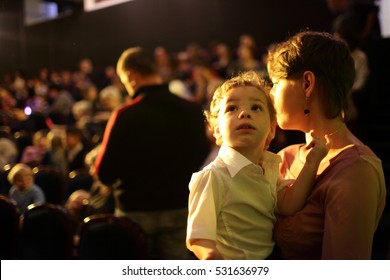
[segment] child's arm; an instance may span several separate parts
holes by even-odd
[[[194,253],[197,258],[202,260],[223,259],[222,255],[216,248],[216,243],[215,239],[217,235],[217,216],[220,212],[220,208],[223,200],[223,184],[217,182],[220,180],[211,169],[206,169],[193,174],[189,186],[190,192],[189,196],[188,213],[186,244],[188,249]]]
[[[222,260],[223,258],[217,249],[215,241],[207,239],[195,239],[190,241],[191,246],[190,249],[196,256],[199,260]]]
[[[280,214],[288,216],[294,214],[301,209],[304,205],[308,196],[310,193],[314,184],[319,165],[322,159],[327,155],[330,145],[329,139],[325,136],[327,142],[311,133],[312,141],[307,145],[306,149],[309,150],[305,163],[300,173],[294,183],[278,191],[278,211]]]

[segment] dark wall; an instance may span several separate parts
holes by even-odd
[[[280,0],[267,1],[263,0],[136,0],[87,13],[81,10],[69,16],[20,29],[20,46],[15,49],[21,51],[3,65],[4,69],[11,69],[17,65],[24,69],[29,73],[34,72],[42,66],[47,66],[51,69],[75,69],[81,57],[90,57],[98,68],[111,64],[115,64],[118,57],[125,48],[136,45],[140,45],[151,49],[159,45],[165,46],[171,52],[182,51],[189,42],[196,42],[205,47],[213,41],[218,40],[223,41],[233,48],[237,45],[238,37],[244,33],[249,33],[255,37],[260,47],[265,48],[269,43],[283,39],[289,34],[306,27],[319,30],[327,30],[331,19],[325,0],[296,0],[292,1]],[[13,0],[1,0],[8,2]]]
[[[22,1],[18,0],[15,1],[11,0],[0,0],[0,73],[4,73],[8,69],[14,71],[22,66],[22,45],[24,41],[23,30],[23,26]]]

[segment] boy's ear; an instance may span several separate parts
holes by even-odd
[[[270,131],[267,137],[265,144],[265,149],[266,151],[269,147],[276,134],[276,131],[277,125],[276,121],[271,122]]]
[[[221,136],[221,132],[220,134],[219,126],[215,126],[213,134],[214,137],[217,141]]]

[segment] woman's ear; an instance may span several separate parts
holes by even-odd
[[[305,96],[308,98],[310,97],[315,86],[315,74],[311,71],[305,71],[303,74],[302,82],[303,84],[303,88],[305,92]]]

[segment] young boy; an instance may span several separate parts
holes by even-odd
[[[307,162],[296,182],[277,183],[280,157],[266,150],[275,135],[276,125],[276,116],[267,84],[254,71],[248,71],[228,80],[216,90],[210,108],[210,112],[206,112],[207,119],[214,132],[216,143],[221,146],[217,158],[202,170],[193,174],[190,183],[189,210],[186,245],[198,259],[266,259],[271,254],[274,245],[273,236],[273,229],[276,219],[273,211],[288,215],[302,208],[313,184],[318,166],[327,153],[329,143],[316,137],[312,133],[313,140],[307,147],[310,151]],[[281,187],[277,195],[277,184]]]
[[[23,214],[26,210],[29,205],[35,203],[45,203],[45,197],[44,193],[41,188],[34,183],[34,175],[32,170],[27,164],[18,163],[12,168],[7,177],[12,186],[9,191],[9,197],[16,201],[21,214]]]

